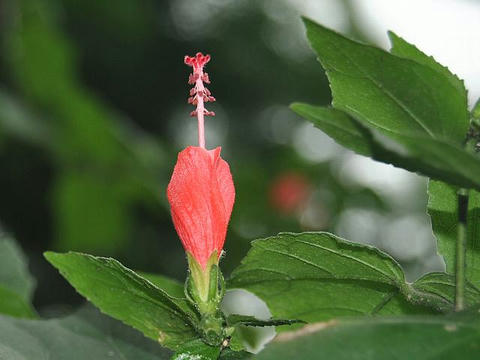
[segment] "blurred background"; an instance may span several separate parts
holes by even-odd
[[[443,261],[438,257],[426,212],[426,179],[348,152],[287,108],[293,100],[326,105],[332,100],[324,72],[307,45],[299,15],[304,15],[357,39],[388,48],[386,29],[391,29],[443,63],[466,81],[472,103],[480,94],[479,33],[480,3],[475,1],[431,0],[427,1],[335,0],[124,0],[108,1],[86,0],[4,0],[0,2],[0,227],[15,236],[29,257],[31,270],[39,281],[34,304],[41,309],[59,303],[73,305],[82,302],[71,287],[41,257],[46,249],[61,251],[73,250],[115,257],[132,269],[160,273],[184,281],[187,262],[171,221],[165,191],[179,151],[196,142],[196,122],[187,115],[193,109],[187,104],[189,68],[183,64],[183,57],[200,51],[213,55],[207,70],[213,83],[209,87],[217,101],[208,108],[218,115],[207,120],[207,147],[222,146],[222,156],[231,164],[237,195],[226,244],[227,255],[221,265],[228,274],[248,251],[251,240],[286,231],[326,230],[348,239],[377,246],[394,256],[406,270],[409,281],[428,271],[444,269]]]

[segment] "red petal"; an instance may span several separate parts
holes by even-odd
[[[208,151],[199,147],[188,147],[180,153],[170,182],[167,189],[167,195],[171,208],[174,225],[186,251],[190,252],[201,265],[205,268],[208,259],[215,249],[220,256],[225,239],[227,228],[233,206],[235,195],[234,185],[228,164],[220,156],[220,148]]]

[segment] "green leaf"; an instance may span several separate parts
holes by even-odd
[[[17,317],[35,317],[35,312],[31,304],[32,297],[35,285],[35,281],[28,271],[27,261],[21,250],[14,241],[13,239],[0,232],[0,314],[5,314]]]
[[[436,295],[445,300],[445,311],[449,311],[452,309],[450,305],[454,303],[455,293],[455,280],[454,276],[444,273],[429,273],[419,279],[413,284],[413,288],[418,291]],[[480,303],[480,290],[469,282],[467,282],[465,289],[465,296],[466,304],[469,306]]]
[[[253,348],[258,342],[258,336],[250,336],[258,329],[250,328],[243,326],[237,326],[234,330],[230,338],[229,343],[228,349],[235,351],[245,351],[245,345],[247,344]]]
[[[170,360],[171,352],[150,339],[145,338],[142,334],[119,322],[99,313],[97,310],[87,307],[74,314],[61,319],[43,320],[36,320],[16,319],[0,315],[0,359],[11,360],[16,359],[83,360],[87,359],[100,360],[120,359],[125,360]]]
[[[208,345],[201,340],[200,339],[196,339],[180,347],[172,358],[172,360],[215,360],[219,357],[221,350],[220,346],[216,347]]]
[[[396,149],[391,150],[386,147],[389,144],[383,144],[378,138],[374,136],[374,130],[367,127],[352,117],[340,110],[329,107],[329,108],[301,103],[292,103],[291,109],[309,121],[316,127],[324,132],[335,140],[339,144],[359,154],[370,157],[375,160],[379,161],[409,170],[415,172],[419,172],[431,175],[433,174],[440,177],[447,176],[448,180],[459,181],[459,176],[454,174],[450,176],[444,172],[440,172],[432,167],[430,163],[425,163],[420,160],[411,157],[407,157],[403,152],[400,154],[395,151]],[[469,180],[464,179],[462,180],[468,182]]]
[[[338,143],[362,155],[371,157],[376,160],[428,176],[450,182],[460,186],[480,188],[480,162],[476,156],[467,152],[462,148],[447,141],[413,135],[404,136],[401,144],[387,138],[377,130],[337,109],[315,106],[299,103],[295,103],[290,106],[295,112],[311,122],[318,128],[330,136]]]
[[[185,298],[184,289],[184,285],[178,281],[168,277],[159,274],[155,274],[142,272],[137,271],[137,274],[153,283],[156,286],[164,291],[171,296],[177,298]]]
[[[253,354],[250,353],[245,351],[234,351],[228,348],[223,350],[219,359],[222,360],[244,360],[253,358]]]
[[[446,264],[447,273],[453,274],[455,265],[455,248],[457,233],[458,212],[457,195],[457,187],[438,181],[430,180],[428,188],[429,199],[428,202],[428,212],[431,218],[433,230],[437,240],[439,254],[443,256]],[[480,228],[479,224],[480,210],[480,192],[473,190],[469,190],[469,202],[467,222],[467,245],[466,268],[466,277],[472,284],[478,287],[480,286],[480,241]]]
[[[186,300],[173,297],[113,259],[99,257],[73,252],[62,254],[48,252],[44,255],[50,263],[57,268],[76,290],[99,308],[105,313],[139,330],[149,337],[172,349],[198,337],[192,325],[194,317]]]
[[[264,320],[258,319],[253,316],[234,314],[232,314],[227,317],[226,321],[228,326],[235,326],[240,325],[258,327],[273,326],[290,325],[298,323],[304,323],[304,321],[300,320],[277,319],[271,318],[273,319]]]
[[[314,124],[318,128],[334,139],[338,143],[362,155],[373,157],[375,144],[371,134],[365,127],[342,111],[333,108],[329,108],[300,103],[293,103],[290,107],[295,112]]]
[[[309,325],[297,331],[282,333],[255,358],[259,360],[312,359],[360,360],[407,359],[425,360],[430,359],[477,359],[480,351],[480,318],[479,309],[475,308],[470,311],[444,316],[413,316],[389,318],[383,317],[346,320],[335,320],[325,323],[318,323]]]
[[[358,43],[304,18],[308,38],[328,76],[332,91],[334,106],[380,130],[395,140],[397,135],[413,134],[424,135],[434,138],[448,140],[458,144],[462,143],[468,129],[469,123],[465,94],[459,91],[444,74],[418,62],[395,56],[378,48]]]
[[[446,67],[437,62],[432,56],[428,56],[417,48],[415,45],[409,43],[393,32],[389,30],[388,34],[392,47],[390,51],[393,55],[410,59],[427,66],[443,75],[456,90],[459,95],[463,98],[464,106],[467,107],[468,103],[467,91],[465,88],[464,82],[461,80]]]
[[[327,74],[332,89],[333,103],[336,110],[299,104],[292,105],[293,110],[311,121],[341,144],[359,153],[387,163],[462,186],[480,189],[480,161],[476,156],[465,151],[462,146],[469,124],[466,92],[462,82],[445,68],[403,40],[391,34],[395,56],[377,48],[354,42],[305,18],[308,38]]]
[[[251,249],[238,268],[234,270],[228,283],[229,288],[243,288],[253,293],[265,301],[274,317],[286,319],[299,319],[309,322],[324,321],[335,317],[374,314],[431,313],[429,309],[409,304],[401,294],[410,295],[412,301],[419,301],[406,283],[402,269],[390,256],[372,247],[348,242],[328,233],[281,233],[276,236],[254,241]],[[424,297],[425,303],[436,300]]]

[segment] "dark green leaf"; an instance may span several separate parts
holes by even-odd
[[[234,326],[241,325],[257,327],[273,326],[290,325],[298,323],[302,323],[305,321],[299,320],[275,319],[274,318],[266,320],[257,319],[253,316],[241,315],[237,314],[233,314],[228,316],[226,321],[228,326]]]
[[[208,345],[201,340],[200,339],[196,339],[181,346],[172,358],[172,360],[215,360],[219,357],[221,350],[220,346],[216,347]]]
[[[222,360],[244,360],[253,358],[253,354],[249,353],[245,351],[231,351],[233,350],[227,348],[223,350],[219,359]]]
[[[458,313],[446,316],[426,316],[383,318],[365,318],[354,320],[335,320],[325,323],[318,323],[309,325],[297,331],[283,333],[255,358],[261,360],[308,359],[362,360],[405,359],[425,360],[430,359],[477,359],[480,352],[480,319],[479,308],[464,313]]]
[[[82,295],[107,314],[141,331],[147,336],[172,349],[197,337],[191,323],[193,316],[185,299],[181,299],[172,297],[114,259],[98,257],[73,252],[62,254],[47,252],[45,256],[75,288]]]
[[[447,272],[453,275],[455,264],[455,247],[457,234],[457,230],[456,226],[458,221],[457,187],[438,181],[430,180],[428,190],[429,197],[428,206],[428,212],[431,218],[433,230],[437,240],[438,250],[445,260]],[[480,225],[479,221],[480,213],[480,193],[472,189],[469,193],[469,204],[467,222],[467,240],[466,275],[468,280],[478,287],[480,286],[480,241]]]
[[[340,144],[362,155],[368,156],[376,160],[415,172],[462,186],[480,188],[480,162],[476,156],[467,152],[461,147],[442,140],[412,135],[398,136],[397,140],[401,138],[403,143],[395,142],[387,138],[377,130],[367,124],[361,122],[339,110],[299,103],[294,103],[291,108],[297,113],[313,123],[317,127],[329,135]]]
[[[391,257],[372,247],[348,242],[328,233],[282,233],[273,237],[254,241],[251,249],[238,268],[233,273],[227,285],[231,288],[242,288],[252,292],[266,302],[274,317],[286,319],[299,319],[309,322],[322,321],[341,316],[372,314],[430,313],[426,308],[409,304],[401,295],[409,292],[409,288],[405,282],[404,275],[400,267]]]
[[[394,151],[401,154],[404,152],[408,161],[404,167],[402,164],[396,166],[403,167],[408,170],[412,169],[424,175],[449,182],[463,187],[480,189],[480,160],[478,156],[467,151],[463,148],[457,145],[447,141],[431,138],[409,135],[403,136],[398,144],[393,143],[383,143],[390,151]],[[404,146],[398,150],[398,145]]]
[[[258,343],[259,335],[251,336],[250,335],[259,328],[254,328],[250,327],[250,328],[243,326],[239,326],[234,329],[234,331],[230,338],[229,343],[229,349],[233,351],[242,351],[246,350],[245,347],[246,344],[254,346],[257,345],[255,341],[256,339]]]
[[[35,286],[35,282],[28,270],[27,261],[21,250],[14,241],[14,240],[4,234],[0,231],[0,314],[5,314],[18,317],[35,317],[35,312],[31,304],[33,292]]]
[[[308,38],[328,76],[332,92],[334,106],[382,131],[386,135],[394,139],[399,135],[416,134],[451,141],[458,144],[462,144],[469,125],[465,93],[458,90],[444,74],[418,62],[395,56],[378,48],[358,43],[317,24],[305,18]]]
[[[137,272],[137,274],[153,283],[154,285],[163,290],[168,294],[173,297],[180,298],[185,298],[184,289],[184,285],[178,281],[168,277],[159,274],[155,274],[142,272]]]
[[[334,107],[341,112],[326,108],[308,106],[303,104],[294,104],[292,108],[335,139],[339,143],[359,153],[387,163],[462,186],[480,188],[480,161],[476,156],[465,151],[462,146],[469,124],[466,93],[463,83],[446,69],[408,43],[392,34],[393,50],[396,56],[379,49],[352,41],[305,18],[308,37],[313,48],[317,53],[331,84]]]
[[[436,295],[445,300],[445,311],[449,311],[452,310],[451,304],[454,303],[455,293],[455,278],[451,275],[443,273],[429,273],[419,279],[413,284],[413,288],[418,291]],[[480,303],[480,290],[469,282],[467,282],[465,290],[465,296],[466,304],[469,306]]]
[[[101,314],[97,310],[86,308],[74,314],[61,319],[43,320],[34,320],[16,319],[0,315],[0,359],[11,360],[16,359],[83,360],[87,359],[100,360],[120,359],[125,360],[170,360],[171,352],[150,339],[145,338],[142,334],[119,322]]]
[[[391,52],[394,55],[410,59],[427,66],[443,75],[456,90],[459,95],[463,98],[464,106],[467,107],[468,101],[467,92],[463,81],[461,80],[446,67],[440,64],[432,57],[425,54],[412,44],[409,43],[391,31],[389,31],[388,34],[392,45]]]
[[[429,164],[423,163],[417,159],[410,158],[389,149],[374,136],[374,130],[368,128],[360,122],[342,111],[337,109],[300,103],[295,103],[291,105],[292,110],[312,123],[316,127],[324,132],[331,137],[338,143],[355,152],[362,155],[371,157],[375,160],[401,167],[411,171],[431,174],[436,171]],[[459,177],[453,174],[452,178],[456,179]],[[441,171],[438,176],[445,175]]]
[[[329,108],[300,103],[295,103],[291,105],[291,109],[301,116],[313,123],[318,128],[334,139],[338,143],[360,154],[367,156],[372,156],[374,145],[371,133],[365,127],[342,111],[333,108]]]

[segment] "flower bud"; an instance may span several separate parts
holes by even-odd
[[[173,221],[178,234],[186,251],[205,269],[208,260],[213,252],[217,252],[217,263],[222,251],[235,196],[235,190],[229,166],[220,156],[221,147],[210,151],[200,147],[191,146],[179,153],[172,177],[167,189],[167,196],[170,204]]]

